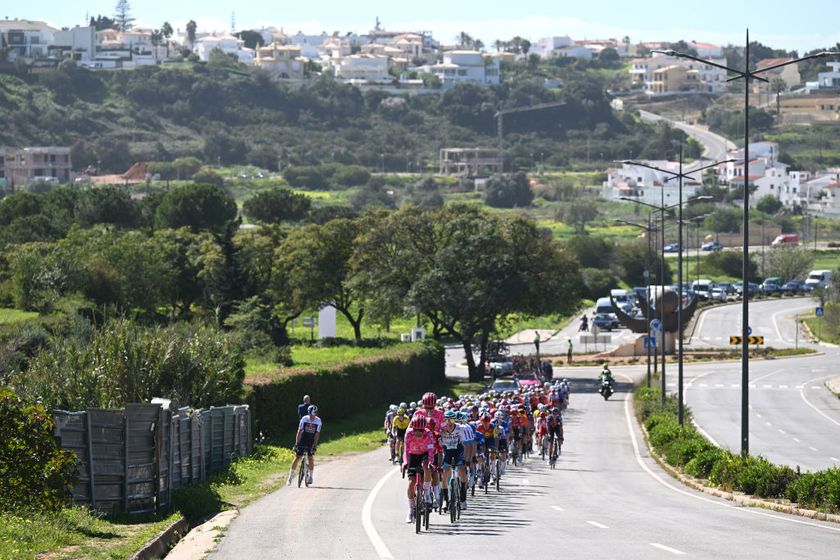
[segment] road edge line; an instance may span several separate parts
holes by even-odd
[[[373,504],[379,492],[389,478],[395,474],[398,470],[393,468],[381,478],[373,488],[369,494],[362,508],[361,517],[363,527],[370,541],[376,550],[377,554],[381,560],[391,560],[394,558],[374,527],[371,518],[371,512]]]

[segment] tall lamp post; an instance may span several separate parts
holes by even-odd
[[[688,59],[735,74],[726,81],[744,79],[744,173],[743,218],[742,277],[744,292],[742,303],[742,373],[741,386],[742,390],[741,409],[741,454],[745,456],[749,453],[749,326],[749,252],[749,105],[751,81],[756,80],[769,83],[768,79],[759,75],[780,68],[807,60],[840,55],[840,52],[825,51],[799,58],[771,65],[754,72],[750,70],[750,48],[749,31],[747,29],[743,69],[737,69],[689,54],[676,51],[672,49],[664,50],[652,50],[651,52]]]
[[[652,257],[651,236],[659,230],[651,225],[651,215],[649,211],[647,225],[645,225],[623,220],[616,220],[616,223],[637,227],[645,231],[648,243],[647,257],[645,269],[646,291],[646,295],[648,304],[647,308],[649,309],[650,295],[651,297],[650,288],[651,283],[650,278],[651,274],[650,267]],[[646,341],[647,367],[646,385],[649,389],[651,385],[651,352],[650,343],[651,331],[650,322],[647,320],[647,337]],[[660,279],[660,284],[663,282]]]

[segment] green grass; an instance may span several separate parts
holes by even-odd
[[[26,321],[38,317],[38,313],[6,308],[0,308],[0,325],[7,324],[11,324]]]
[[[809,329],[813,336],[822,342],[826,342],[832,344],[840,344],[840,335],[831,332],[824,320],[812,315],[802,319]]]
[[[70,507],[57,514],[31,514],[23,516],[0,512],[0,558],[9,559],[41,557],[44,553],[50,552],[49,559],[122,559],[127,558],[176,519],[177,514],[153,518],[120,518],[109,521],[101,518],[82,507]]]

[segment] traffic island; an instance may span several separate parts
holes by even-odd
[[[840,377],[836,377],[825,382],[825,385],[828,389],[830,391],[836,396],[840,399]]]

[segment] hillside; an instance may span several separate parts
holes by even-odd
[[[379,91],[363,91],[323,77],[300,87],[277,82],[254,69],[200,64],[141,68],[133,71],[94,72],[63,63],[58,69],[27,75],[0,74],[0,145],[73,145],[73,162],[77,170],[99,162],[104,172],[124,172],[134,161],[162,161],[192,155],[210,163],[236,164],[248,163],[271,169],[281,163],[308,164],[333,161],[389,171],[435,170],[439,148],[446,146],[496,146],[496,110],[548,103],[559,104],[543,110],[505,117],[506,168],[527,169],[541,153],[546,166],[595,170],[612,160],[632,156],[662,159],[668,155],[681,133],[657,131],[639,122],[632,113],[618,114],[611,111],[600,73],[578,73],[565,80],[560,88],[545,89],[541,78],[523,78],[491,88],[463,85],[444,93],[397,96]]]

